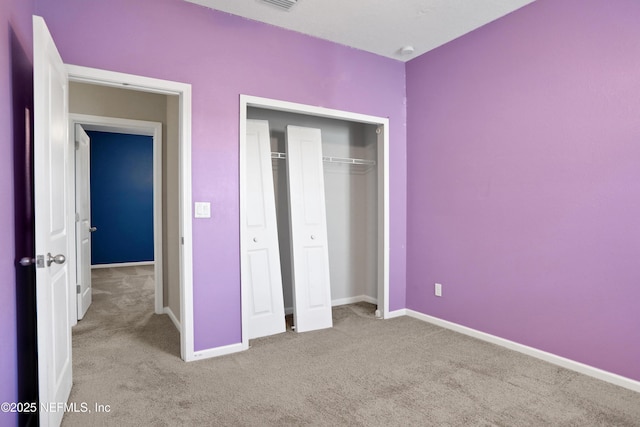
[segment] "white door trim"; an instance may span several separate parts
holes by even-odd
[[[245,235],[246,203],[243,190],[246,179],[246,131],[247,107],[255,107],[310,115],[376,125],[381,129],[378,140],[378,207],[378,257],[379,261],[378,274],[378,306],[382,308],[380,316],[387,319],[389,315],[389,165],[388,159],[389,151],[389,119],[385,118],[338,110],[295,103],[285,101],[240,94],[239,160],[240,182],[240,254],[244,253],[245,249],[243,245]],[[248,339],[246,309],[249,299],[241,277],[242,331],[242,344],[240,350],[248,349],[249,345]],[[241,266],[242,272],[245,266]]]
[[[66,65],[70,81],[73,81],[169,95],[179,95],[179,118],[180,128],[179,132],[180,158],[179,172],[180,180],[180,201],[179,212],[180,234],[182,240],[180,262],[180,288],[181,308],[180,313],[181,335],[181,358],[186,361],[194,360],[193,292],[192,220],[191,145],[192,90],[190,84],[139,76],[123,73],[73,65]]]
[[[97,131],[149,136],[153,138],[153,207],[154,216],[153,220],[154,240],[154,259],[155,299],[155,314],[163,314],[163,268],[162,212],[162,123],[156,122],[126,119],[80,114],[69,114],[70,126],[70,138],[75,138],[75,132],[76,124],[82,125],[85,131]]]

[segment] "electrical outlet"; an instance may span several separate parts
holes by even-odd
[[[435,295],[439,297],[443,296],[442,295],[442,285],[439,283],[435,283]]]

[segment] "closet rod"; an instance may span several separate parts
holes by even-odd
[[[373,166],[377,163],[372,160],[361,159],[355,158],[347,158],[328,156],[323,156],[323,161],[330,163],[352,164],[355,165],[364,165]],[[286,159],[286,153],[278,152],[271,152],[271,159]]]

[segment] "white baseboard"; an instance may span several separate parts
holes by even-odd
[[[153,265],[156,263],[153,261],[142,261],[140,262],[129,262],[121,263],[101,264],[91,265],[91,269],[109,268],[126,267],[145,266],[149,265]]]
[[[358,295],[360,296],[349,297],[337,299],[332,300],[332,307],[338,306],[357,303],[362,302],[366,302],[374,304],[377,304],[377,299],[366,295]]]
[[[409,309],[393,311],[395,318],[401,314],[396,315],[394,314],[405,310],[406,315],[435,325],[494,344],[531,356],[570,370],[608,382],[625,388],[633,391],[640,392],[640,382],[632,379],[597,368],[528,346],[470,328]]]
[[[200,351],[195,351],[192,356],[188,361],[200,360],[222,356],[246,350],[249,348],[241,343],[236,343],[238,344],[233,344]]]
[[[408,315],[407,314],[407,309],[400,309],[398,310],[390,311],[386,317],[385,318],[385,319],[389,319],[399,317]]]
[[[367,302],[373,304],[377,304],[377,299],[367,295],[361,295],[357,296],[337,299],[332,300],[332,307],[333,307],[361,302]],[[285,314],[288,315],[293,313],[293,307],[285,307]]]
[[[173,323],[177,329],[181,334],[181,327],[180,322],[175,315],[171,309],[168,306],[163,308],[163,313],[167,315]]]

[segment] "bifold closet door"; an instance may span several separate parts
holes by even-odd
[[[292,126],[287,126],[286,135],[287,167],[287,178],[289,193],[289,205],[291,240],[291,248],[295,331],[302,332],[332,327],[331,294],[330,283],[323,168],[321,130],[317,129]]]
[[[246,157],[246,219],[244,240],[245,258],[242,284],[248,288],[249,301],[247,326],[249,339],[281,333],[286,330],[276,215],[272,168],[269,125],[267,121],[257,120],[247,120]]]

